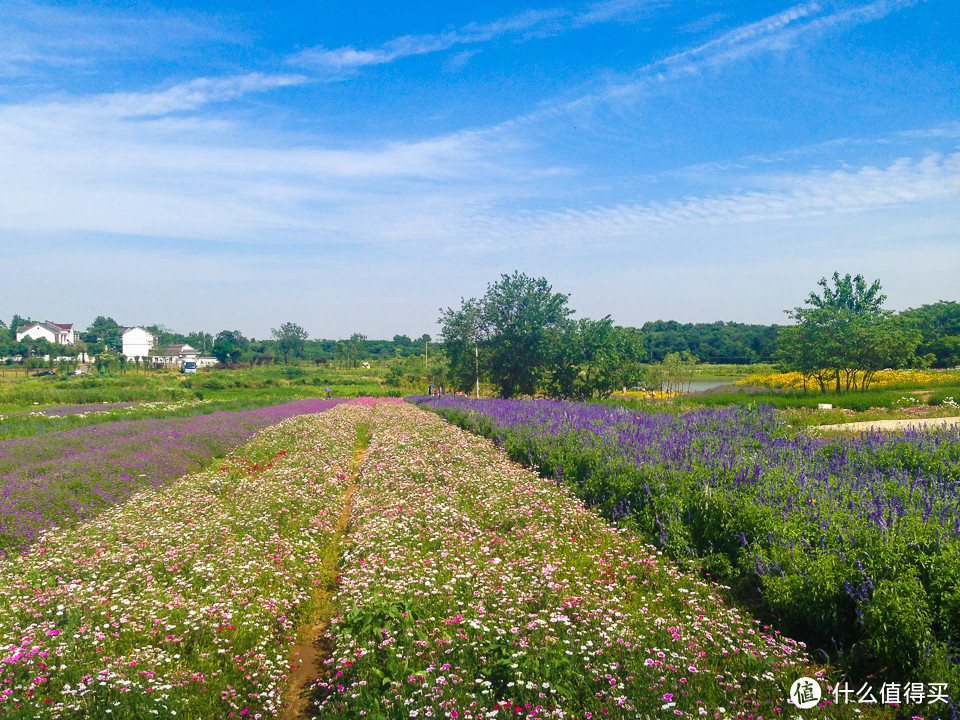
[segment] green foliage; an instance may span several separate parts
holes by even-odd
[[[921,340],[916,352],[920,356],[932,355],[931,366],[941,368],[960,366],[960,302],[952,301],[940,301],[933,304],[925,305],[899,313],[902,319],[921,333]]]
[[[551,355],[545,387],[549,396],[584,399],[609,397],[612,392],[637,383],[643,374],[641,363],[645,356],[642,337],[638,330],[613,326],[612,319],[608,316],[600,320],[583,319],[569,323],[564,327],[556,341]]]
[[[880,293],[881,286],[880,281],[876,280],[868,287],[862,275],[858,275],[852,278],[848,273],[842,279],[836,271],[832,277],[834,287],[830,288],[826,278],[821,278],[817,283],[822,289],[822,295],[812,292],[808,295],[806,302],[812,308],[840,310],[856,314],[875,314],[880,312],[881,306],[886,296]]]
[[[824,277],[818,283],[823,289],[822,297],[812,292],[806,302],[809,307],[798,307],[786,312],[797,324],[780,330],[778,353],[786,369],[798,371],[816,382],[821,392],[825,391],[828,384],[833,383],[836,392],[867,389],[874,374],[885,367],[904,367],[909,364],[920,341],[920,333],[903,321],[880,307],[885,296],[879,294],[880,284],[878,280],[868,287],[861,276],[840,278],[836,272],[833,277],[834,289],[830,288]]]
[[[670,353],[686,353],[697,356],[706,362],[723,365],[736,364],[753,364],[773,359],[776,350],[779,325],[755,325],[732,322],[721,322],[692,324],[658,320],[644,323],[641,329],[645,339],[646,350],[651,361],[660,362]]]
[[[279,329],[271,329],[271,335],[277,346],[283,358],[285,364],[291,355],[296,358],[301,357],[308,334],[305,329],[293,322],[286,322],[281,325]]]
[[[122,348],[122,342],[119,324],[112,317],[97,316],[85,332],[80,334],[80,338],[91,346],[91,351],[96,352],[102,349],[109,349],[119,354]]]
[[[364,353],[364,346],[367,340],[366,336],[360,333],[353,333],[350,337],[344,344],[344,356],[351,367],[358,368]]]
[[[439,318],[449,362],[449,377],[459,388],[471,390],[480,379],[491,382],[501,397],[542,393],[555,397],[597,398],[609,396],[612,392],[639,381],[642,371],[640,365],[645,356],[642,335],[635,329],[614,326],[609,316],[599,320],[569,320],[568,295],[556,293],[544,278],[534,279],[516,271],[489,285],[483,299],[462,300],[460,309],[448,308]]]
[[[897,577],[883,580],[877,585],[869,602],[863,611],[864,645],[868,653],[883,665],[895,667],[914,673],[921,667],[927,645],[933,641],[931,614],[927,594],[913,567],[905,567]]]
[[[249,340],[238,330],[230,331],[224,330],[217,334],[212,347],[212,352],[219,362],[224,363],[236,363],[240,361],[244,353],[249,347]]]

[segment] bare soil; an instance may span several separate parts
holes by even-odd
[[[300,638],[291,651],[289,658],[290,669],[281,720],[302,720],[313,716],[309,712],[313,687],[324,672],[325,661],[332,655],[333,649],[332,641],[327,632],[333,612],[331,600],[338,588],[337,568],[339,557],[339,549],[343,538],[348,532],[353,510],[357,473],[365,451],[359,447],[354,456],[343,507],[337,526],[333,544],[334,551],[325,560],[323,566],[323,577],[328,579],[324,586],[316,590],[313,597],[318,609],[312,622],[302,623],[300,630]]]

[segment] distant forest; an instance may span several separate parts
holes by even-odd
[[[640,329],[647,362],[662,362],[668,354],[678,353],[697,358],[700,362],[722,364],[749,364],[777,361],[778,337],[783,326],[750,324],[732,322],[690,323],[658,320],[644,323]],[[347,339],[307,339],[304,332],[304,341],[292,355],[308,362],[336,362],[356,366],[365,361],[401,359],[433,354],[443,349],[443,345],[426,334],[414,339],[404,335],[395,335],[391,340],[372,340],[357,332]],[[915,354],[925,367],[954,367],[960,365],[960,302],[941,301],[894,314],[901,322],[918,330],[923,338]],[[215,335],[205,332],[179,333],[162,326],[154,325],[146,327],[155,335],[157,346],[187,342],[206,355],[212,355],[225,362],[247,362],[259,356],[280,356],[277,338],[258,340],[244,337],[238,330],[224,330]],[[10,324],[0,321],[0,356],[11,360],[13,356],[28,358],[51,353],[75,354],[81,349],[93,353],[109,350],[120,351],[118,325],[112,318],[98,317],[87,331],[80,333],[81,346],[55,349],[44,341],[15,342],[14,329],[29,320],[15,314]]]
[[[649,361],[660,362],[670,353],[687,353],[698,358],[701,362],[721,364],[750,364],[775,361],[779,325],[754,325],[729,322],[682,324],[675,321],[658,321],[646,322],[641,328]]]

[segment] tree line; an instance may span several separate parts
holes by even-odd
[[[356,333],[345,339],[311,339],[303,327],[293,322],[284,322],[265,339],[246,337],[240,330],[223,330],[215,334],[202,331],[180,333],[158,324],[144,326],[154,337],[155,353],[160,353],[169,345],[188,344],[205,356],[215,357],[220,363],[247,363],[258,358],[271,357],[279,361],[336,362],[348,367],[359,367],[362,362],[411,357],[423,354],[425,345],[432,340],[427,334],[413,340],[405,335],[395,335],[392,340],[369,340],[364,334]],[[112,317],[98,316],[85,330],[78,332],[78,342],[72,345],[59,345],[40,338],[16,341],[16,330],[34,321],[15,313],[8,324],[0,319],[0,358],[34,360],[46,356],[73,359],[85,355],[121,359],[122,347],[122,328]]]
[[[823,278],[801,306],[786,311],[792,325],[752,325],[729,322],[683,324],[673,321],[651,321],[638,328],[617,326],[608,315],[600,319],[574,318],[568,295],[556,292],[546,280],[516,272],[488,285],[484,297],[462,300],[460,307],[441,310],[442,343],[425,334],[416,339],[397,334],[390,340],[371,340],[359,332],[341,340],[311,339],[298,323],[284,322],[265,339],[247,338],[240,330],[223,330],[215,335],[203,331],[181,334],[160,325],[147,326],[158,346],[186,343],[223,363],[249,363],[265,357],[284,362],[336,363],[343,367],[358,367],[365,361],[388,366],[387,382],[397,386],[417,384],[424,376],[436,384],[469,392],[482,382],[503,396],[530,395],[582,398],[607,396],[615,390],[640,384],[650,387],[682,386],[696,361],[745,364],[772,362],[803,373],[813,388],[843,390],[866,389],[876,371],[888,367],[952,367],[960,365],[960,302],[943,301],[896,313],[885,310],[879,281],[868,284],[861,275]],[[15,341],[15,329],[30,322],[16,314],[8,325],[0,320],[0,358],[76,357],[79,353],[121,360],[121,327],[110,317],[98,316],[72,346],[57,346],[42,340]]]
[[[659,321],[636,328],[614,326],[610,318],[573,320],[568,295],[554,292],[546,280],[515,273],[488,285],[485,296],[461,301],[461,307],[444,309],[438,320],[449,359],[449,375],[458,387],[465,388],[482,381],[492,384],[502,397],[536,394],[557,397],[604,397],[617,389],[639,383],[662,387],[665,377],[680,386],[698,358],[720,363],[774,361],[784,369],[799,371],[818,390],[866,390],[879,369],[911,367],[951,367],[960,364],[960,303],[946,300],[896,314],[881,307],[885,299],[878,279],[869,285],[862,276],[833,274],[832,283],[823,277],[801,306],[785,311],[794,324],[783,326],[742,325],[737,323],[687,324]]]

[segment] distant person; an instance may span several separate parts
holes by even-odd
[[[329,399],[332,397],[332,391],[330,387],[324,387],[324,391],[326,395],[326,398]]]

